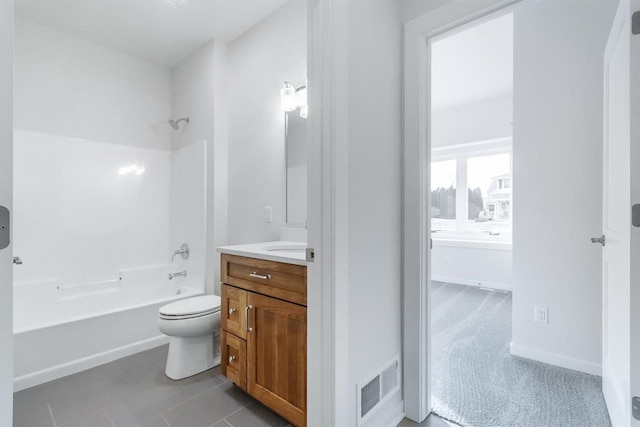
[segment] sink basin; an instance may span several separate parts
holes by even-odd
[[[292,252],[301,253],[305,252],[306,248],[306,244],[302,243],[298,244],[278,244],[265,246],[261,249],[271,252],[273,251],[284,252]]]

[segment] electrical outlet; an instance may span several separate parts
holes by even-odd
[[[268,206],[266,207],[265,208],[264,215],[264,219],[266,223],[271,223],[273,220],[272,207]]]
[[[535,306],[534,309],[534,321],[537,323],[542,323],[547,324],[549,323],[548,314],[548,307],[541,307]]]

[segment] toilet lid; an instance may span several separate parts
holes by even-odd
[[[159,314],[169,316],[176,316],[195,315],[205,313],[218,311],[220,309],[221,301],[220,297],[215,295],[206,295],[202,296],[187,298],[164,306],[159,309]]]

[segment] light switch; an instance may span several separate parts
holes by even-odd
[[[265,206],[264,217],[265,222],[270,223],[273,221],[272,207],[268,206],[266,208]]]

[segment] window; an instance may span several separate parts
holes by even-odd
[[[446,161],[437,161],[432,163],[431,196],[431,207],[430,212],[432,220],[432,228],[439,230],[456,230],[456,160],[448,160]]]
[[[511,218],[512,204],[511,137],[502,139],[433,149],[431,173],[431,225],[432,233],[446,233],[466,239],[488,238],[492,240],[510,241],[512,223]]]

